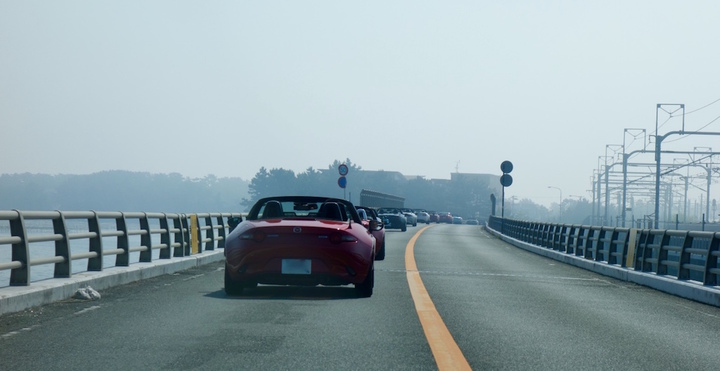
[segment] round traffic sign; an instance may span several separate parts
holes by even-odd
[[[340,176],[338,180],[338,184],[340,187],[341,188],[346,188],[347,184],[347,178],[343,176]]]
[[[342,164],[338,166],[338,171],[341,176],[344,176],[348,174],[349,169],[347,165],[343,164]]]
[[[503,173],[508,173],[512,172],[513,168],[513,166],[512,162],[506,160],[501,163],[501,169]]]
[[[512,176],[506,173],[507,174],[503,174],[500,178],[500,181],[501,185],[505,187],[509,187],[512,183],[513,181]]]

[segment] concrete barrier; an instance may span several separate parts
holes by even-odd
[[[80,288],[91,287],[96,290],[102,290],[107,288],[126,284],[162,275],[169,274],[207,264],[224,260],[224,250],[211,250],[200,254],[177,258],[156,260],[148,263],[136,263],[126,267],[113,267],[97,272],[86,272],[74,274],[69,278],[55,278],[35,282],[27,286],[13,286],[0,288],[0,315],[8,313],[18,312],[34,307],[68,299],[72,297]]]
[[[650,273],[639,272],[616,265],[611,265],[606,262],[592,260],[531,244],[502,234],[491,228],[484,228],[490,233],[504,241],[527,251],[571,265],[622,281],[631,282],[667,293],[713,306],[720,307],[720,289],[706,286],[698,282],[680,280],[665,277]]]

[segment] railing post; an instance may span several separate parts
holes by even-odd
[[[121,267],[125,267],[129,266],[129,239],[127,225],[124,213],[121,212],[119,217],[116,218],[116,229],[122,233],[121,235],[117,237],[117,248],[125,251],[121,254],[116,255],[116,262],[115,266]]]
[[[586,229],[584,225],[580,225],[576,233],[575,243],[573,244],[571,253],[576,256],[579,255],[584,245],[585,233]]]
[[[90,238],[89,243],[89,251],[97,254],[96,258],[89,258],[87,264],[87,271],[103,271],[103,254],[102,233],[97,212],[92,211],[94,217],[88,218],[88,230],[96,234],[96,237]]]
[[[226,234],[226,224],[225,222],[222,214],[217,215],[217,222],[219,227],[218,232],[218,248],[224,248],[225,246]]]
[[[666,230],[663,230],[661,241],[659,245],[658,253],[657,258],[656,275],[667,275],[667,265],[662,262],[668,259],[668,252],[665,248],[669,243],[670,235],[668,235]]]
[[[575,248],[577,241],[577,236],[579,228],[579,226],[577,225],[571,225],[569,228],[568,235],[568,239],[567,237],[565,246],[564,250],[564,253],[569,254],[574,254]]]
[[[202,234],[199,227],[199,219],[197,214],[190,214],[190,232],[191,250],[191,254],[198,254],[202,252],[202,247],[200,242],[202,238]]]
[[[205,238],[207,241],[205,245],[205,250],[210,251],[214,250],[215,246],[214,245],[215,241],[214,236],[215,235],[211,216],[212,215],[208,214],[204,217],[205,221],[205,231],[206,229]]]
[[[680,280],[685,280],[689,279],[690,275],[689,269],[684,268],[686,264],[690,264],[690,254],[685,251],[692,247],[694,237],[688,232],[686,232],[684,237],[683,242],[681,249],[679,253],[678,272],[677,278]],[[710,256],[706,256],[706,260],[710,258]]]
[[[191,236],[192,234],[190,226],[188,220],[189,217],[192,222],[192,216],[188,216],[184,213],[181,219],[183,227],[184,241],[185,241],[184,250],[184,256],[188,256],[192,254],[192,249],[193,249]]]
[[[185,214],[178,214],[173,220],[174,229],[178,230],[174,233],[174,243],[180,245],[173,248],[173,257],[183,257],[184,255],[185,247],[188,243],[185,237],[186,223],[184,222],[185,218]]]
[[[171,259],[171,244],[170,231],[167,214],[163,212],[163,216],[159,218],[160,227],[163,231],[161,234],[161,244],[165,245],[165,247],[161,248],[159,254],[160,259]]]
[[[140,252],[139,261],[142,262],[152,262],[152,251],[151,232],[148,219],[147,213],[143,213],[143,216],[139,218],[140,226],[141,230],[145,232],[141,236],[141,245],[146,248]]]
[[[54,233],[62,236],[62,238],[55,241],[55,256],[60,256],[64,258],[63,262],[54,263],[54,278],[70,278],[71,274],[71,259],[68,238],[68,234],[64,216],[62,212],[56,209],[58,216],[52,219]]]
[[[549,238],[551,225],[549,224],[543,224],[542,231],[542,237],[540,242],[540,246],[547,247]]]
[[[533,233],[532,240],[535,245],[540,245],[541,243],[542,237],[542,233],[544,226],[544,224],[536,223],[538,222],[534,222],[532,223]]]
[[[653,251],[652,245],[654,245],[654,241],[656,237],[656,234],[653,234],[651,229],[643,229],[641,232],[641,236],[639,245],[638,260],[636,260],[636,270],[640,270],[642,272],[648,272],[653,271],[652,262],[648,259],[652,259]]]
[[[24,217],[21,211],[17,210],[12,210],[17,213],[17,218],[10,220],[10,227],[12,236],[20,237],[21,242],[12,244],[12,255],[11,260],[22,262],[22,267],[13,269],[11,270],[10,281],[10,286],[28,286],[30,283],[30,267],[29,263],[30,259],[29,252],[29,246],[27,240],[27,231],[25,226]]]
[[[720,232],[715,232],[713,237],[708,247],[708,251],[706,255],[706,265],[704,275],[704,285],[718,285],[718,260],[720,257]]]
[[[618,248],[619,241],[618,240],[619,232],[617,226],[606,232],[610,234],[609,238],[609,242],[607,248],[607,252],[605,257],[605,261],[609,264],[613,265],[618,264],[622,265],[622,259],[617,257],[618,252],[622,253],[622,248]]]
[[[636,270],[636,263],[635,265],[636,258],[636,254],[638,243],[638,230],[632,227],[632,222],[631,227],[628,231],[628,238],[626,238],[626,245],[624,248],[626,252],[625,258],[625,262],[623,267],[631,267]]]

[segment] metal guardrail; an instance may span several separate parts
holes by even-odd
[[[152,262],[154,250],[159,250],[159,259],[168,259],[187,256],[218,248],[224,248],[225,238],[229,230],[226,218],[242,216],[238,213],[209,213],[185,214],[130,212],[60,211],[0,211],[0,222],[9,221],[10,235],[0,235],[0,249],[11,244],[11,257],[9,262],[0,262],[0,271],[10,270],[10,286],[29,286],[31,281],[32,266],[54,264],[54,278],[70,278],[72,274],[72,262],[76,260],[87,259],[87,271],[103,271],[103,257],[115,255],[115,267],[126,267],[130,265],[130,253],[139,252],[139,262]],[[52,223],[52,234],[30,234],[25,222],[30,220],[44,220]],[[55,251],[53,256],[38,257],[33,252],[33,244],[54,242]],[[88,221],[86,231],[69,233],[66,221],[71,219],[75,219]],[[73,240],[88,240],[88,251],[73,253],[70,245]],[[104,246],[103,237],[116,237],[114,246]],[[103,228],[103,220],[114,221],[115,228]],[[140,236],[140,245],[131,246],[131,236]],[[138,229],[130,229],[128,220],[135,221],[131,224],[140,224]]]
[[[616,227],[557,224],[514,220],[490,216],[488,223],[489,227],[505,235],[527,243],[589,260],[606,263],[610,265],[683,281],[694,281],[710,287],[718,288],[720,270],[718,262],[720,258],[720,232],[685,231],[648,229],[637,229]]]

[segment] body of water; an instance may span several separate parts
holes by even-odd
[[[28,236],[54,235],[52,220],[26,220],[25,223]],[[30,260],[55,256],[55,242],[36,242],[29,245]],[[30,266],[30,277],[32,282],[53,278],[54,272],[54,264]],[[69,219],[65,222],[69,234],[88,232],[88,224],[86,219]],[[89,251],[89,238],[69,240],[71,255]],[[87,272],[88,259],[72,260],[71,267],[72,274]],[[0,263],[9,263],[12,258],[12,245],[1,244],[0,249]],[[117,248],[117,237],[102,237],[102,243],[105,250]],[[116,225],[114,220],[100,220],[101,231],[116,231]],[[0,237],[11,237],[9,221],[0,220]],[[0,275],[0,288],[9,286],[10,276],[10,270],[1,270]],[[103,258],[103,269],[115,267],[116,255],[110,255]],[[126,219],[128,230],[140,230],[139,220],[135,219]],[[140,235],[128,237],[130,247],[140,246]],[[139,262],[140,252],[130,253],[130,264]],[[159,221],[150,219],[150,229],[159,229]],[[152,244],[160,244],[160,234],[152,234]],[[153,250],[153,260],[159,259],[160,250]]]

